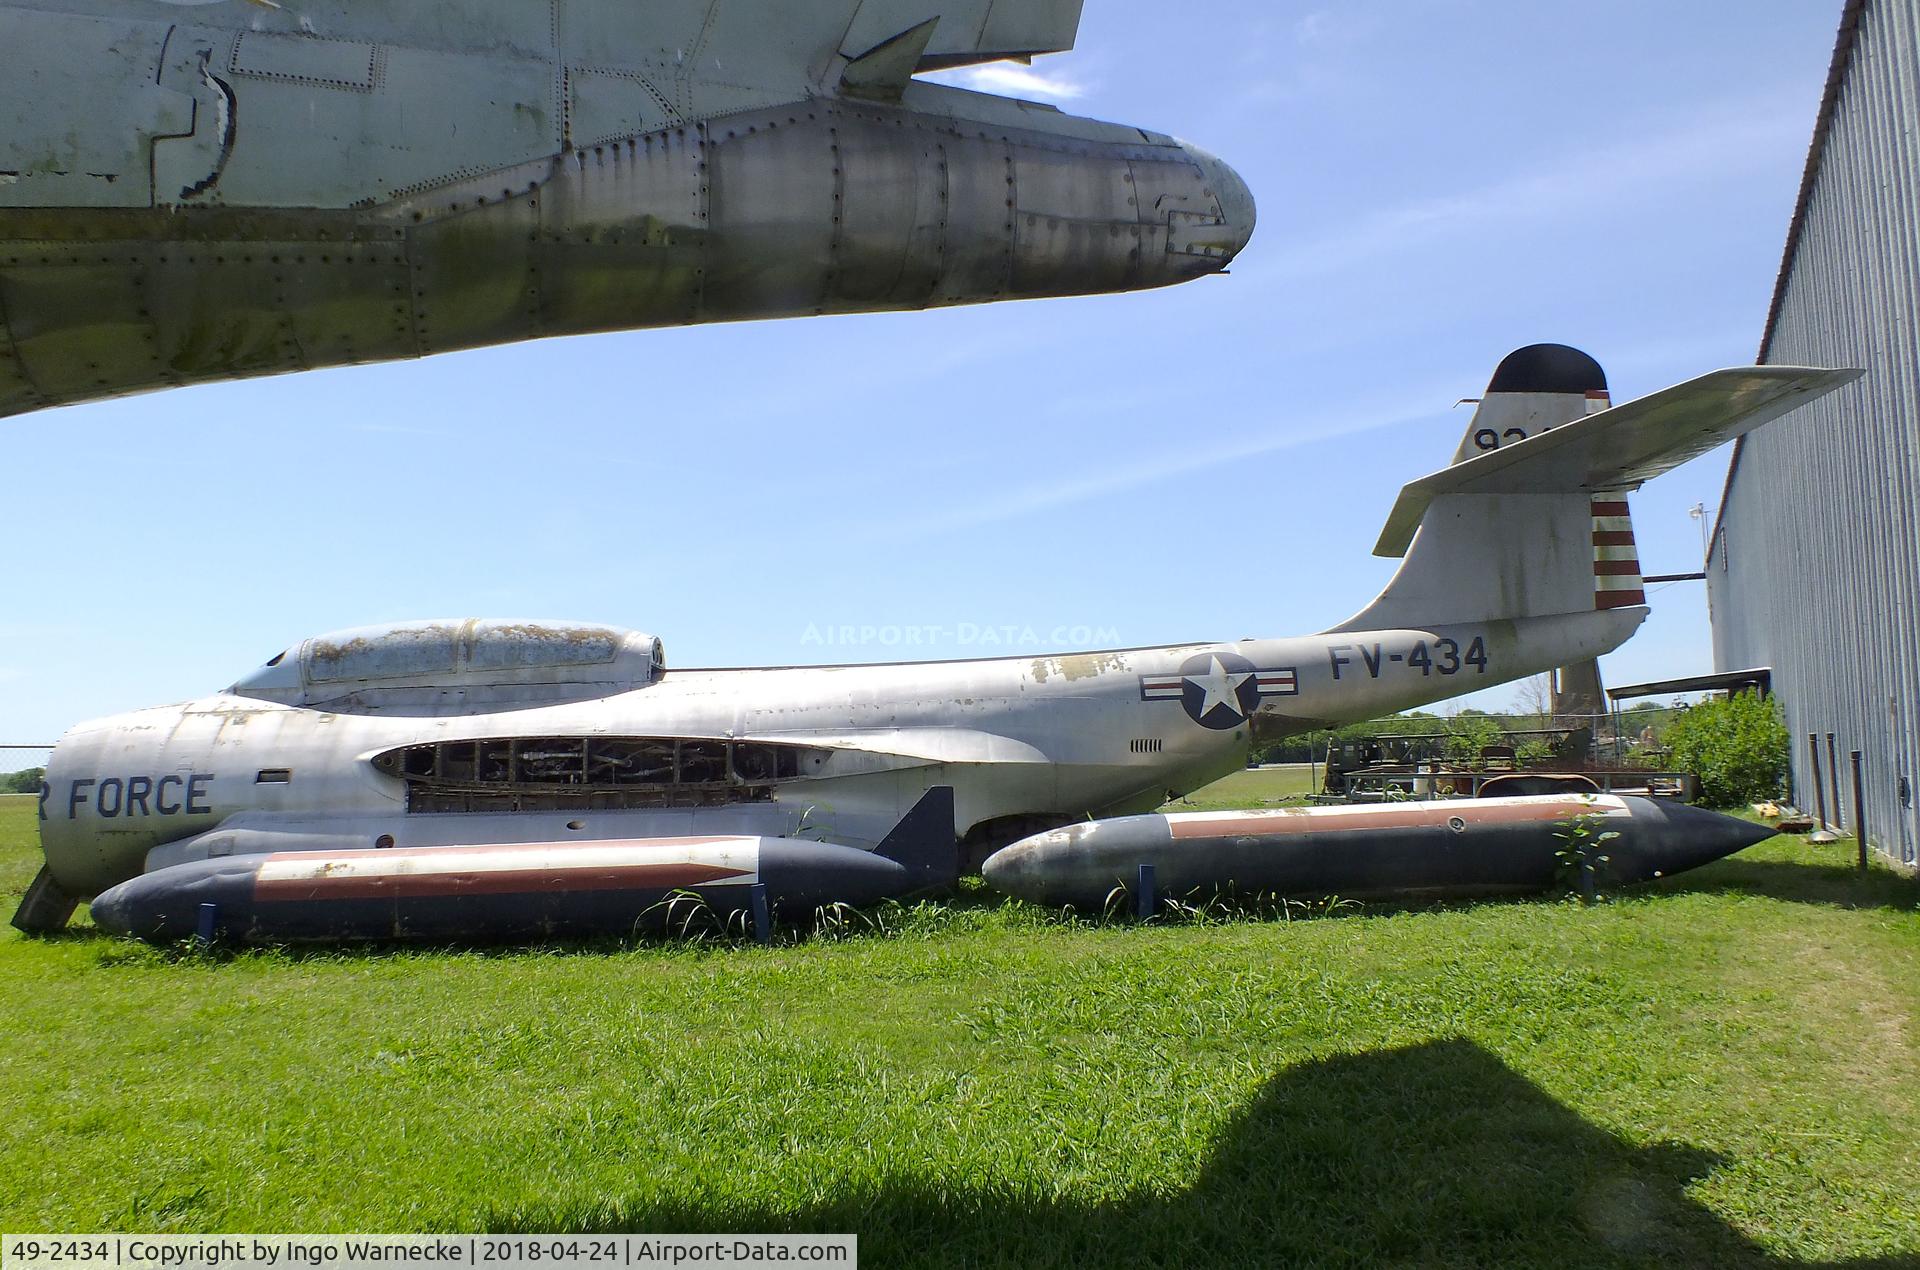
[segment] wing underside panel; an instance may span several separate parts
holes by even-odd
[[[856,58],[888,40],[934,17],[940,20],[918,64],[922,71],[1071,50],[1081,16],[1082,0],[916,0],[863,0],[848,28],[841,51]]]

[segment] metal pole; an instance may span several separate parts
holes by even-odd
[[[757,942],[764,945],[772,943],[772,928],[770,907],[767,888],[764,883],[754,883],[749,888],[749,898],[754,935]]]
[[[1136,915],[1141,920],[1149,920],[1154,914],[1156,903],[1155,891],[1156,871],[1154,865],[1143,863],[1138,866],[1136,894]]]
[[[1826,735],[1828,752],[1829,782],[1833,794],[1835,827],[1845,829],[1844,814],[1841,799],[1841,788],[1838,777],[1836,741],[1834,732],[1828,731]]]
[[[1858,853],[1858,869],[1863,872],[1868,869],[1868,843],[1864,810],[1863,779],[1863,765],[1862,752],[1858,749],[1850,751],[1855,830]]]
[[[1824,830],[1828,824],[1817,734],[1809,733],[1807,737],[1816,804],[1817,820],[1820,828]]]

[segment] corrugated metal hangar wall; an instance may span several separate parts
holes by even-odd
[[[1871,845],[1900,862],[1915,863],[1920,837],[1920,557],[1920,134],[1920,0],[1851,0],[1844,9],[1835,55],[1759,358],[1762,363],[1865,367],[1866,378],[1746,437],[1735,451],[1707,566],[1717,668],[1769,667],[1794,740],[1794,793],[1802,808],[1812,807],[1815,776],[1807,734],[1819,734],[1821,778],[1827,778],[1827,733],[1834,734],[1846,828],[1854,829],[1849,751],[1863,751],[1865,820]],[[1831,820],[1836,791],[1826,790]]]

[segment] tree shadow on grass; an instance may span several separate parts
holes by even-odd
[[[1408,1048],[1305,1063],[1276,1075],[1218,1139],[1212,1158],[1190,1186],[1079,1199],[1070,1190],[1038,1192],[982,1178],[911,1176],[796,1207],[758,1206],[749,1201],[681,1202],[646,1197],[512,1209],[490,1214],[488,1228],[511,1231],[854,1232],[868,1264],[892,1266],[1277,1265],[1618,1266],[1622,1265],[1755,1266],[1782,1265],[1685,1193],[1685,1186],[1722,1162],[1702,1152],[1676,1144],[1637,1148],[1581,1119],[1473,1043],[1449,1039]]]

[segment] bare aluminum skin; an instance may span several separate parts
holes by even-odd
[[[1055,108],[913,80],[914,71],[1071,48],[1079,1],[749,0],[437,0],[432,5],[159,0],[0,0],[0,293],[0,415],[178,385],[400,358],[548,336],[719,321],[895,310],[1160,287],[1222,271],[1249,239],[1256,211],[1246,185],[1218,158],[1159,133],[1065,115]]]

